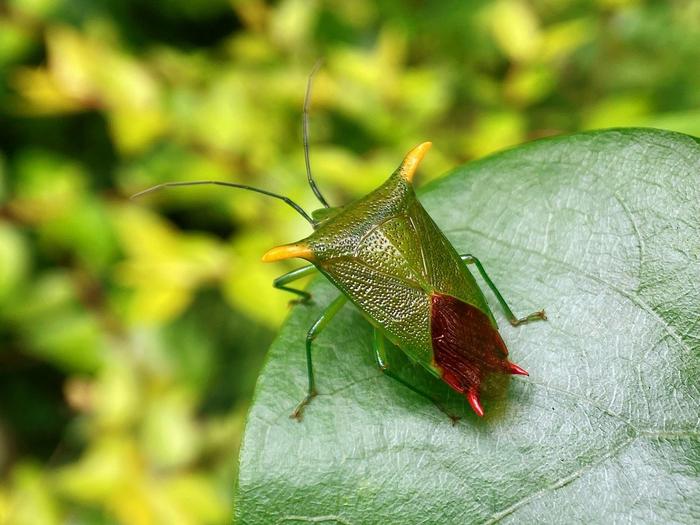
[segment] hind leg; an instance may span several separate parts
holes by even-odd
[[[499,303],[503,309],[510,323],[514,326],[516,326],[538,320],[547,320],[544,310],[537,311],[519,319],[513,312],[503,297],[498,289],[488,275],[479,259],[469,254],[463,254],[459,257],[467,264],[474,264],[484,280],[495,295]]]
[[[432,402],[437,408],[451,419],[453,424],[456,424],[460,417],[451,414],[439,403],[430,396],[414,386],[393,372],[389,367],[386,351],[386,342],[385,338],[379,330],[375,329],[373,336],[373,345],[375,353],[375,357],[378,366],[383,373],[417,394]]]

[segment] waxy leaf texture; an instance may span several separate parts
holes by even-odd
[[[307,328],[338,292],[320,278],[313,283],[314,304],[295,307],[274,344],[259,382],[244,438],[236,498],[237,524],[344,524],[587,523],[698,523],[700,519],[700,143],[692,137],[657,130],[623,129],[578,134],[534,142],[460,167],[418,192],[422,203],[460,252],[478,256],[518,316],[545,307],[549,321],[513,328],[506,322],[492,294],[486,291],[512,358],[531,375],[496,380],[482,396],[486,417],[474,416],[464,399],[408,362],[395,348],[390,354],[391,365],[463,418],[455,425],[430,402],[378,371],[373,359],[371,326],[348,304],[316,341],[315,362],[320,395],[308,406],[301,424],[288,416],[306,390],[304,343]]]

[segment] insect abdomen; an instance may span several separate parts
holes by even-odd
[[[497,329],[493,327],[488,316],[479,309],[452,296],[436,293],[431,296],[431,337],[435,364],[441,369],[442,379],[458,392],[464,394],[477,414],[484,415],[479,400],[479,391],[482,380],[488,373],[498,373],[527,375],[523,369],[507,360],[508,351]]]

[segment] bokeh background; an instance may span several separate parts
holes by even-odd
[[[2,0],[0,8],[0,522],[16,524],[210,524],[227,522],[231,516],[239,444],[246,412],[267,347],[288,310],[288,295],[270,288],[272,278],[293,266],[260,264],[259,257],[269,247],[305,236],[309,226],[286,206],[255,194],[217,188],[173,189],[133,202],[127,196],[155,183],[172,180],[216,179],[250,183],[287,194],[311,210],[316,204],[305,183],[300,116],[307,74],[318,57],[326,59],[315,85],[311,125],[313,167],[330,202],[341,203],[365,193],[386,178],[410,147],[429,138],[435,144],[420,173],[423,182],[461,163],[533,138],[591,128],[634,125],[657,126],[700,136],[700,2],[612,0],[386,1],[352,0]]]

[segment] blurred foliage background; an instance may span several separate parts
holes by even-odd
[[[255,194],[217,188],[172,189],[132,203],[127,196],[150,185],[169,180],[216,179],[249,183],[285,193],[312,210],[315,202],[305,183],[300,116],[307,74],[318,57],[326,59],[315,85],[311,126],[313,167],[327,198],[334,204],[362,195],[387,177],[410,147],[427,138],[435,142],[420,174],[424,181],[470,159],[538,137],[589,128],[635,125],[655,126],[700,135],[700,11],[699,1],[570,0],[424,1],[315,0],[3,0],[0,9],[0,520],[14,524],[191,524],[228,522],[232,508],[238,446],[246,411],[267,346],[288,309],[288,296],[271,288],[271,279],[293,266],[261,265],[259,257],[268,247],[304,236],[309,226],[287,207]]]

